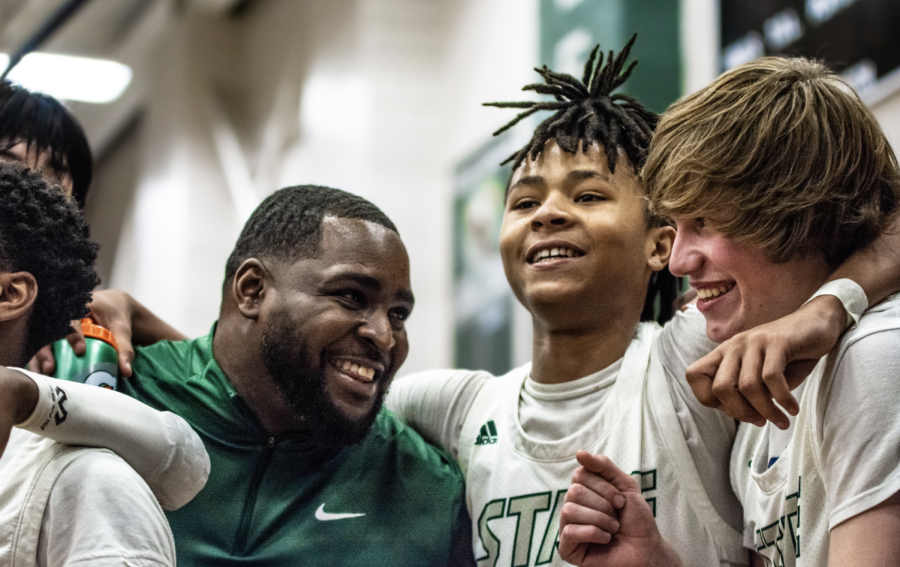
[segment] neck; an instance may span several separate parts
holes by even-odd
[[[228,313],[227,309],[223,308],[213,338],[213,356],[237,392],[254,413],[268,435],[278,435],[300,429],[300,425],[294,417],[293,413],[278,391],[263,362],[262,337],[257,335],[254,322],[244,318],[238,313]]]
[[[28,334],[28,323],[27,317],[6,321],[0,322],[0,335],[4,340],[0,341],[0,366],[8,366],[24,368],[27,364],[30,356],[27,352],[26,345]]]
[[[553,384],[569,382],[597,372],[609,366],[622,357],[633,339],[635,330],[639,322],[639,313],[631,317],[609,320],[604,324],[589,328],[579,328],[568,330],[555,330],[534,319],[533,361],[531,378],[538,383]]]

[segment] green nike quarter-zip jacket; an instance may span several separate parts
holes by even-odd
[[[462,476],[455,462],[425,441],[384,408],[364,442],[338,450],[318,448],[289,437],[269,437],[212,357],[212,334],[192,341],[164,342],[137,350],[131,379],[121,380],[121,391],[155,408],[181,415],[201,436],[212,462],[208,485],[187,506],[167,514],[175,539],[178,564],[182,567],[249,565],[256,567],[315,566],[441,566],[472,564],[470,520],[466,511]]]

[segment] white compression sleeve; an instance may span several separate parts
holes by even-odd
[[[107,448],[119,455],[144,479],[164,509],[174,510],[189,502],[205,485],[210,469],[210,461],[200,438],[183,419],[169,412],[160,412],[122,394],[93,386],[51,378],[19,369],[14,369],[30,377],[39,387],[39,399],[30,417],[16,427],[66,444]]]

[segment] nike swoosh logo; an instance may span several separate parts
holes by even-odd
[[[365,516],[365,513],[328,513],[324,511],[324,503],[316,510],[315,515],[316,519],[323,521],[328,521],[344,519]]]

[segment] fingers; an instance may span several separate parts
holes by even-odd
[[[791,415],[796,415],[799,411],[799,405],[796,399],[791,393],[791,387],[787,380],[786,373],[788,366],[787,356],[783,349],[776,349],[768,352],[761,371],[762,379],[774,400]],[[781,423],[764,414],[768,419],[780,427],[789,425],[787,418]],[[814,366],[816,361],[812,361]]]
[[[27,368],[33,372],[46,375],[52,375],[55,371],[55,360],[53,356],[51,347],[48,345],[39,350],[29,362]]]
[[[622,493],[628,491],[639,491],[636,481],[629,475],[616,466],[611,459],[604,455],[594,455],[584,450],[576,452],[576,460],[582,465],[583,469],[578,469],[573,476],[573,483],[581,484],[597,493],[616,508],[624,507],[625,499]]]
[[[694,394],[703,405],[715,409],[723,409],[718,399],[714,394],[712,389],[713,381],[716,376],[722,360],[722,351],[718,347],[714,351],[695,362],[686,369],[686,378]]]
[[[113,324],[109,330],[113,333],[116,343],[118,355],[119,371],[122,376],[127,377],[132,376],[132,372],[131,363],[134,358],[134,349],[131,340],[131,328],[130,324]]]
[[[86,352],[86,342],[81,327],[80,321],[73,321],[72,325],[74,332],[69,334],[66,338],[74,352],[78,356],[83,356]]]
[[[778,407],[772,399],[774,392],[793,398],[787,387],[781,369],[774,356],[769,356],[763,361],[764,354],[761,350],[753,348],[746,351],[740,363],[740,376],[738,388],[743,396],[759,417],[759,422],[755,425],[764,425],[767,419],[781,429],[787,429],[790,423],[786,415]]]

